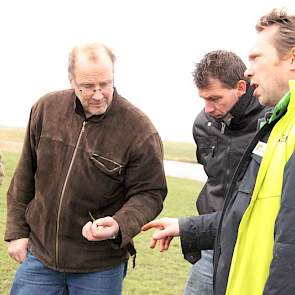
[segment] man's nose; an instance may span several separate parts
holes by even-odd
[[[98,88],[96,89],[95,90],[92,97],[94,99],[99,100],[103,97],[102,90],[103,89]]]
[[[212,113],[214,110],[214,108],[212,104],[208,102],[205,103],[205,108],[204,109],[205,113]]]
[[[249,67],[245,70],[244,74],[245,78],[251,78],[253,76],[253,72],[251,68],[252,67]]]

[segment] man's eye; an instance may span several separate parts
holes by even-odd
[[[112,83],[112,81],[106,81],[101,83],[101,87],[107,87],[111,85]]]
[[[85,89],[89,89],[93,88],[93,85],[89,84],[85,84],[81,87],[87,88]]]
[[[211,96],[210,101],[215,102],[221,99],[220,97],[212,97]]]

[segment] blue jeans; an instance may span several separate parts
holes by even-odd
[[[213,250],[206,250],[201,252],[202,255],[200,260],[195,263],[192,267],[187,281],[185,286],[184,295],[213,295]]]
[[[16,273],[14,281],[12,286],[10,295],[92,295],[120,295],[122,291],[122,283],[127,270],[127,263],[123,263],[106,271],[83,273],[57,272],[46,267],[34,256],[29,251],[28,253],[27,259],[21,264]]]

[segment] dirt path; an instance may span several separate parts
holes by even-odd
[[[1,141],[0,139],[0,150],[5,151],[17,153],[21,152],[22,147],[23,143],[22,142],[8,141]]]

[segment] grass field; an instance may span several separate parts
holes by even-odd
[[[17,264],[12,260],[8,257],[7,253],[6,244],[3,240],[4,233],[6,220],[6,194],[7,188],[13,172],[15,168],[18,157],[17,154],[5,152],[3,156],[5,164],[5,177],[3,185],[0,188],[0,236],[1,234],[0,248],[0,294],[4,295],[8,294],[9,287]]]
[[[180,252],[180,247],[179,240],[175,239],[172,243],[168,252],[160,253],[156,250],[149,249],[149,240],[152,232],[141,233],[136,237],[135,241],[138,253],[136,261],[136,269],[129,267],[128,274],[124,283],[123,295],[151,295],[155,294],[168,295],[175,295],[182,294],[183,287],[185,282],[190,265],[184,260]],[[161,215],[173,217],[191,215],[195,213],[195,200],[198,193],[201,188],[202,184],[198,182],[189,180],[168,177],[168,185],[169,193],[164,205],[164,209]],[[0,189],[0,235],[3,237],[6,219],[6,192],[18,158],[17,154],[9,152],[3,152],[6,171],[6,177],[3,185]],[[17,264],[7,256],[6,244],[1,237],[0,248],[0,294],[5,295],[9,294],[9,289]],[[15,137],[10,135],[11,138],[18,138],[20,134],[16,133]]]
[[[164,151],[164,158],[167,160],[171,160],[185,162],[196,162],[196,158],[195,153],[196,151],[195,144],[191,143],[183,142],[163,141]]]

